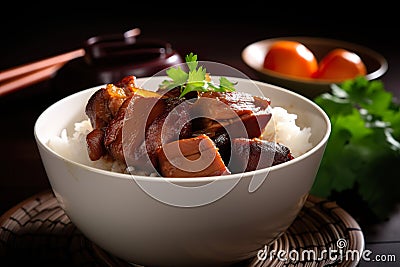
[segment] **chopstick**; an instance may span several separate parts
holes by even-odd
[[[78,49],[66,53],[45,59],[30,63],[1,72],[0,73],[0,96],[7,94],[27,86],[49,78],[60,68],[66,63],[71,60],[80,57],[84,56],[85,52],[84,49]]]
[[[59,55],[27,64],[0,72],[0,97],[4,95],[49,78],[59,69],[70,60],[85,56],[85,50],[82,48]],[[98,36],[88,39],[88,43],[92,44],[102,40],[113,39],[117,37],[127,39],[133,38],[139,35],[141,32],[140,28],[134,28],[125,32],[121,35]]]

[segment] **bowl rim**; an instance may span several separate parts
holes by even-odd
[[[57,158],[79,168],[106,176],[111,178],[130,179],[134,176],[134,178],[143,181],[165,182],[166,181],[173,183],[205,183],[212,182],[216,180],[228,180],[254,176],[266,172],[277,170],[296,163],[303,160],[320,150],[328,141],[331,131],[331,124],[330,119],[326,112],[318,105],[313,101],[304,96],[282,87],[264,82],[246,78],[230,77],[225,77],[229,79],[231,78],[240,81],[250,82],[254,83],[258,86],[267,86],[272,89],[280,91],[286,94],[292,95],[306,102],[316,110],[322,118],[326,126],[326,130],[321,140],[310,149],[301,155],[289,161],[273,166],[257,170],[242,173],[217,176],[179,178],[155,176],[136,175],[114,172],[107,170],[105,170],[74,161],[63,156],[53,150],[46,144],[42,142],[43,140],[38,133],[38,129],[45,120],[46,114],[51,113],[52,109],[62,104],[79,95],[85,95],[107,85],[99,85],[76,92],[57,101],[49,106],[38,116],[34,125],[34,135],[37,145],[52,156]],[[138,83],[145,81],[151,77],[136,78]],[[164,78],[167,76],[159,76],[156,78]]]
[[[241,56],[243,62],[250,68],[254,71],[264,75],[267,75],[285,80],[316,85],[328,85],[332,83],[339,83],[345,81],[343,80],[316,79],[310,78],[305,78],[282,74],[278,72],[258,67],[250,62],[247,57],[253,47],[267,43],[271,43],[275,41],[281,40],[285,40],[298,41],[301,43],[306,42],[318,42],[322,44],[330,44],[334,43],[337,46],[350,47],[354,50],[361,51],[366,54],[370,55],[374,58],[380,63],[380,67],[374,71],[365,75],[367,80],[372,80],[378,78],[382,76],[387,72],[388,68],[388,63],[386,59],[383,55],[376,51],[368,47],[356,43],[338,39],[321,37],[301,36],[284,36],[278,37],[264,39],[253,42],[247,45],[242,49]]]

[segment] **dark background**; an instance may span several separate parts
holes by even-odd
[[[169,2],[154,3],[148,2],[122,4],[117,2],[78,8],[70,3],[56,2],[57,6],[47,5],[41,9],[35,4],[26,4],[14,3],[16,7],[3,10],[0,19],[1,45],[0,54],[0,71],[24,64],[81,48],[84,41],[90,37],[105,34],[121,33],[138,26],[141,30],[141,37],[168,41],[182,55],[192,52],[197,53],[200,59],[214,61],[231,65],[251,77],[256,78],[242,60],[240,53],[245,46],[253,42],[268,38],[287,36],[309,36],[333,38],[356,43],[373,49],[382,54],[388,61],[389,69],[382,78],[386,88],[396,95],[400,95],[400,81],[397,77],[400,72],[400,43],[398,36],[398,18],[395,12],[396,8],[386,5],[369,7],[361,6],[350,7],[346,4],[327,4],[323,6],[299,4],[295,6],[288,3],[273,6],[246,1],[223,5],[219,9],[209,2],[193,2],[192,5]],[[0,184],[2,191],[0,195],[0,212],[5,211],[22,199],[48,185],[41,165],[33,138],[33,125],[36,118],[53,100],[51,81],[45,81],[10,94],[0,98],[1,124],[1,163],[2,168]]]
[[[349,3],[322,4],[264,3],[254,3],[247,1],[229,4],[221,4],[221,8],[216,8],[212,2],[197,2],[180,4],[173,2],[154,3],[150,1],[141,1],[140,4],[132,1],[132,3],[122,4],[116,2],[79,8],[57,1],[57,8],[46,6],[38,10],[35,4],[25,5],[10,10],[4,9],[0,17],[2,39],[0,53],[0,70],[56,55],[82,47],[83,42],[89,37],[113,33],[121,33],[135,27],[141,28],[143,37],[169,41],[183,55],[190,51],[196,52],[201,60],[211,60],[231,64],[248,75],[250,70],[241,62],[240,53],[245,46],[255,41],[273,37],[292,36],[308,36],[325,37],[343,40],[366,46],[382,54],[388,61],[390,70],[386,76],[390,76],[399,70],[398,16],[395,7],[386,4],[370,6],[361,5],[349,7]],[[400,83],[383,77],[387,84],[388,89],[396,90]]]
[[[241,59],[241,51],[246,45],[262,39],[286,36],[308,36],[332,38],[352,42],[366,46],[379,52],[387,59],[389,68],[382,78],[386,88],[396,95],[400,95],[400,81],[397,77],[400,72],[400,43],[398,36],[396,9],[387,5],[368,7],[361,6],[351,8],[346,4],[319,6],[284,4],[280,6],[262,5],[247,1],[242,3],[225,5],[218,9],[208,2],[194,2],[192,6],[170,2],[131,4],[108,3],[106,6],[78,7],[58,1],[56,8],[48,5],[39,10],[36,4],[24,5],[17,3],[17,7],[3,10],[0,19],[1,40],[0,45],[0,71],[81,48],[85,40],[92,36],[121,33],[136,27],[141,29],[140,37],[167,41],[182,55],[192,52],[197,53],[200,60],[210,60],[230,65],[252,78],[257,78]],[[26,197],[48,186],[46,177],[43,171],[33,138],[33,124],[38,115],[57,98],[51,80],[49,80],[0,97],[1,127],[0,147],[2,151],[0,158],[2,168],[0,183],[0,212],[3,212]]]
[[[141,38],[157,39],[167,41],[182,55],[192,52],[197,53],[200,60],[208,60],[228,64],[243,72],[252,78],[256,78],[241,58],[241,51],[246,45],[262,39],[286,36],[310,36],[331,38],[352,42],[366,46],[379,52],[387,59],[389,68],[382,78],[386,88],[400,96],[400,50],[400,42],[398,36],[396,9],[390,6],[358,7],[351,8],[343,4],[328,5],[323,7],[313,6],[300,6],[290,9],[294,4],[285,4],[281,6],[259,5],[247,1],[233,7],[225,5],[217,9],[209,2],[194,2],[192,7],[164,2],[158,4],[149,2],[142,6],[113,3],[103,7],[78,8],[57,2],[57,8],[46,6],[42,9],[24,4],[18,7],[3,11],[0,17],[1,42],[0,57],[0,71],[24,64],[81,48],[85,40],[93,36],[118,33],[137,27],[141,28]],[[0,112],[2,120],[0,138],[0,162],[2,170],[0,174],[0,214],[26,197],[49,186],[39,158],[33,136],[33,126],[38,115],[56,99],[52,82],[49,80],[0,97]]]
[[[366,46],[382,54],[388,61],[389,69],[381,79],[388,90],[393,92],[395,96],[400,96],[400,47],[397,9],[380,2],[372,6],[357,6],[350,8],[348,3],[321,3],[310,6],[284,3],[280,6],[271,6],[268,2],[258,4],[247,1],[228,4],[221,4],[222,8],[215,8],[213,2],[193,2],[181,4],[170,2],[152,3],[154,2],[138,3],[133,1],[127,5],[115,2],[92,4],[97,7],[78,8],[70,3],[55,2],[40,9],[34,4],[13,3],[16,7],[2,10],[0,17],[0,71],[17,66],[81,48],[85,40],[90,37],[104,34],[121,33],[136,27],[141,28],[141,37],[168,41],[182,55],[192,52],[198,54],[199,59],[219,62],[230,65],[252,78],[256,78],[241,58],[241,51],[250,43],[268,38],[288,36],[301,36],[324,37],[342,40]],[[51,79],[0,97],[0,116],[1,120],[0,147],[0,215],[26,198],[50,187],[39,156],[33,134],[33,129],[35,121],[42,111],[55,101],[57,97]],[[391,234],[397,234],[395,245],[398,250],[400,235],[396,230],[398,223],[391,222],[387,225],[387,231],[381,233],[382,238],[371,237],[372,242],[391,239]],[[393,246],[384,250],[394,253]]]

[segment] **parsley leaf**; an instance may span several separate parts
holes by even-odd
[[[225,91],[235,91],[234,85],[236,85],[230,81],[226,78],[224,77],[220,77],[219,81],[220,85],[219,84],[220,90]]]
[[[192,53],[192,52],[185,56],[186,64],[188,68],[188,72],[184,71],[181,67],[173,68],[169,68],[166,72],[170,80],[163,80],[159,88],[168,90],[176,87],[180,87],[181,92],[180,97],[184,97],[187,93],[195,91],[205,92],[209,91],[224,92],[230,92],[235,91],[235,83],[231,82],[225,77],[220,77],[219,81],[219,85],[212,82],[206,70],[203,66],[198,66],[197,55]]]
[[[400,201],[400,194],[393,188],[400,188],[400,180],[397,176],[398,172],[397,167],[400,160],[400,105],[395,102],[391,93],[385,90],[383,83],[378,80],[368,81],[364,76],[343,82],[339,85],[333,85],[330,93],[322,94],[313,100],[325,110],[331,121],[332,131],[318,172],[311,193],[321,197],[330,198],[344,192],[351,192],[353,196],[357,195],[367,206],[371,213],[379,220],[384,220]]]
[[[187,82],[189,83],[193,82],[197,82],[204,81],[206,76],[206,69],[202,67],[197,68],[199,69],[194,69],[189,71]]]
[[[197,55],[196,55],[191,52],[191,53],[185,56],[185,60],[187,65],[189,69],[189,71],[193,71],[196,70],[196,69],[198,65],[197,59]]]
[[[161,85],[163,88],[168,89],[168,90],[176,87],[181,86],[186,83],[187,79],[188,79],[189,75],[179,67],[177,68],[171,68],[166,71],[167,75],[172,79],[172,81],[168,80],[164,80]]]

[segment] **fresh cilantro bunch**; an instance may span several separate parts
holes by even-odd
[[[160,88],[168,90],[176,87],[180,87],[181,92],[180,97],[184,96],[188,93],[194,91],[203,91],[201,92],[211,91],[222,92],[235,91],[234,87],[235,83],[231,82],[225,77],[220,77],[218,85],[212,82],[209,75],[206,70],[203,66],[198,66],[197,55],[192,53],[185,56],[185,61],[188,68],[188,72],[185,72],[180,66],[176,68],[169,68],[166,72],[168,76],[172,80],[165,80],[161,83]]]
[[[360,203],[364,203],[376,220],[384,220],[400,201],[400,183],[398,167],[400,162],[400,105],[394,101],[392,94],[385,90],[383,83],[379,80],[369,81],[362,76],[345,82],[339,85],[332,85],[331,93],[322,94],[313,100],[324,109],[330,118],[332,126],[332,131],[314,184],[311,193],[326,198],[338,197],[343,192],[351,192],[352,196],[348,199],[360,198]]]

